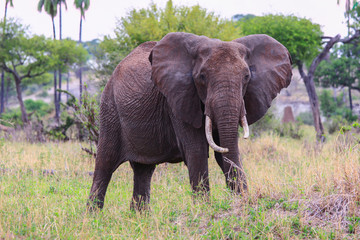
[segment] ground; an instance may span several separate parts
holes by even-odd
[[[211,154],[209,162],[211,191],[210,200],[192,197],[187,170],[184,164],[162,164],[156,168],[152,181],[150,210],[142,214],[130,211],[129,206],[132,193],[132,171],[127,162],[116,171],[109,186],[103,212],[87,213],[86,203],[92,181],[92,173],[94,166],[94,159],[81,151],[81,142],[31,144],[23,142],[13,142],[0,137],[0,239],[23,239],[27,238],[56,239],[267,239],[358,239],[360,235],[360,158],[359,135],[341,134],[331,135],[326,143],[318,145],[312,140],[315,139],[312,127],[304,128],[306,138],[299,140],[279,137],[270,133],[248,140],[240,139],[239,145],[249,185],[249,193],[243,196],[234,195],[226,189],[224,177]]]

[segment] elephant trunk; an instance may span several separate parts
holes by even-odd
[[[223,148],[219,146],[214,142],[212,134],[212,122],[209,116],[206,116],[205,123],[205,131],[207,140],[209,145],[214,151],[222,153],[226,153],[230,150],[227,148]]]
[[[242,193],[243,191],[247,189],[246,177],[243,168],[239,152],[238,139],[238,129],[240,120],[244,130],[245,134],[244,135],[245,139],[249,135],[247,123],[246,118],[244,114],[239,114],[243,108],[237,108],[231,112],[231,108],[229,108],[229,114],[223,114],[222,118],[217,118],[217,126],[219,137],[219,142],[221,146],[229,149],[229,151],[222,154],[223,161],[222,166],[226,178],[226,182],[229,188],[233,190],[238,193]]]
[[[221,153],[225,153],[229,152],[229,149],[228,148],[224,148],[219,146],[214,142],[212,134],[212,122],[210,117],[206,115],[205,124],[205,131],[207,140],[210,147],[215,151]],[[243,127],[244,133],[244,139],[247,139],[249,136],[249,128],[246,117],[246,112],[245,107],[243,104],[243,109],[242,111],[243,115],[241,118],[241,126]]]

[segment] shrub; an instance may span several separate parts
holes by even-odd
[[[300,123],[312,126],[314,125],[314,121],[313,116],[311,112],[302,112],[296,117],[296,121],[298,121]]]
[[[352,122],[357,120],[357,116],[353,114],[351,110],[345,106],[344,102],[342,101],[343,95],[344,94],[340,94],[335,100],[334,98],[331,94],[330,90],[323,90],[319,96],[320,104],[320,108],[324,116],[328,118],[328,119],[332,119],[335,116],[339,116],[346,119],[348,122]]]
[[[263,118],[262,118],[251,126],[251,130],[250,132],[253,136],[258,137],[264,132],[274,132],[280,136],[281,137],[288,137],[296,139],[300,139],[302,138],[304,134],[302,130],[301,129],[301,123],[282,123],[277,119],[273,113],[272,109],[270,108]]]
[[[269,109],[267,113],[265,114],[263,118],[262,118],[258,121],[250,126],[250,132],[253,136],[258,137],[264,132],[271,131],[278,125],[280,124],[279,120],[274,116],[272,109]]]
[[[274,129],[275,132],[281,137],[289,137],[295,139],[301,139],[304,135],[304,133],[300,127],[301,124],[299,123],[293,123],[290,122],[286,123],[278,124]]]
[[[24,101],[24,104],[29,116],[33,116],[37,118],[39,118],[44,117],[44,116],[52,111],[52,107],[48,104],[45,102],[41,100],[36,100],[28,99]],[[9,111],[1,115],[1,119],[14,125],[20,126],[24,125],[23,124],[21,116],[21,112],[20,108],[16,108]]]

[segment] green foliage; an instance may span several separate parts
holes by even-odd
[[[168,32],[187,32],[199,35],[205,35],[212,38],[218,38],[222,40],[232,40],[240,36],[236,30],[234,25],[231,21],[223,20],[221,19],[212,12],[207,12],[207,10],[197,5],[190,7],[181,6],[179,7],[174,6],[171,0],[168,0],[164,9],[159,9],[155,4],[151,4],[149,8],[131,11],[128,16],[121,19],[115,31],[119,40],[131,46],[132,48],[146,41],[157,41],[163,38]]]
[[[257,137],[261,136],[262,133],[267,132],[273,132],[277,134],[281,137],[287,137],[295,139],[300,139],[302,138],[304,134],[301,128],[301,124],[297,123],[282,123],[276,118],[271,109],[269,109],[265,116],[255,123],[250,126],[251,131],[250,131],[253,136]]]
[[[279,124],[274,128],[274,132],[278,134],[281,137],[289,137],[295,139],[300,139],[304,136],[304,132],[303,131],[300,127],[301,126],[299,123],[295,123],[289,122],[290,123],[285,123]]]
[[[319,53],[321,46],[321,37],[323,33],[320,28],[320,25],[312,23],[310,20],[290,15],[291,16],[277,15],[270,14],[268,15],[251,18],[245,21],[241,21],[239,24],[243,35],[258,34],[266,34],[274,38],[284,45],[289,51],[295,64],[299,61],[306,62],[312,61],[315,56]]]
[[[17,72],[20,81],[27,78],[31,78],[35,81],[42,78],[37,78],[50,70],[58,63],[51,55],[52,51],[52,41],[42,36],[35,35],[30,37],[27,31],[27,27],[22,25],[17,21],[13,19],[8,19],[5,37],[0,38],[0,42],[1,46],[0,51],[0,66],[7,72],[13,74]]]
[[[81,15],[82,18],[85,19],[85,11],[88,10],[88,9],[90,5],[90,0],[74,0],[74,4],[78,10],[79,9],[80,9]]]
[[[24,103],[26,108],[29,112],[33,112],[40,117],[42,117],[51,112],[52,109],[50,105],[41,100],[36,100],[28,99],[24,101]]]
[[[58,0],[39,0],[37,8],[39,12],[41,12],[43,8],[47,14],[48,13],[53,19],[57,14],[57,10]]]
[[[217,38],[223,40],[232,40],[241,36],[235,25],[232,21],[221,19],[212,12],[209,12],[205,9],[197,5],[191,7],[181,6],[174,6],[172,1],[168,0],[164,9],[159,9],[157,5],[153,3],[146,9],[135,10],[131,10],[126,17],[121,18],[118,22],[115,32],[116,38],[105,37],[100,44],[100,50],[98,54],[98,62],[99,68],[97,69],[99,77],[107,78],[112,72],[121,59],[125,57],[133,48],[142,43],[148,41],[157,41],[161,39],[169,32],[187,32],[199,35],[205,35],[211,38]]]
[[[56,64],[56,69],[60,68],[62,72],[66,72],[70,69],[69,68],[75,65],[79,65],[87,61],[89,55],[87,51],[81,44],[77,44],[77,42],[69,39],[66,39],[62,40],[54,40],[50,41],[49,45],[50,53],[52,57],[52,59]]]
[[[256,17],[256,15],[250,14],[245,14],[247,15],[241,14],[237,14],[233,16],[232,19],[234,21],[245,21],[250,19]]]
[[[314,125],[314,121],[313,116],[311,112],[302,112],[296,117],[296,121],[297,121],[304,124],[312,126]]]
[[[266,114],[261,119],[250,126],[250,132],[253,136],[257,137],[261,136],[262,133],[267,131],[271,131],[279,124],[279,120],[275,118],[275,117],[271,108],[270,108]]]
[[[354,30],[359,30],[360,26],[360,6],[359,2],[355,1],[357,2],[354,1],[354,5],[352,9],[349,12],[349,16],[352,20],[352,21],[349,27],[350,27]]]
[[[334,116],[338,116],[345,119],[347,121],[351,122],[356,120],[357,116],[352,114],[352,111],[348,108],[347,108],[342,100],[342,94],[340,94],[335,100],[334,98],[329,90],[323,90],[319,96],[320,104],[320,108],[321,110],[323,115],[328,118],[333,118]],[[337,122],[336,120],[335,118],[335,122]]]
[[[25,107],[29,115],[39,118],[41,118],[45,116],[51,112],[52,111],[52,107],[48,104],[45,102],[41,100],[36,100],[28,99],[24,101],[24,102]],[[0,119],[5,120],[5,122],[8,122],[14,125],[22,126],[23,124],[21,117],[21,113],[20,108],[16,108],[2,114]]]
[[[72,116],[73,123],[78,124],[79,128],[79,131],[85,130],[87,138],[91,145],[93,143],[97,146],[99,135],[99,127],[100,125],[99,120],[100,106],[99,104],[101,92],[97,94],[92,95],[86,91],[83,93],[82,104],[80,104],[78,100],[72,94],[67,91],[58,90],[67,94],[71,97],[66,104],[68,107],[72,108]],[[96,150],[90,149],[83,149],[87,152],[93,155],[96,155]]]
[[[356,44],[347,44],[334,48],[334,51],[332,52],[328,61],[322,61],[317,68],[316,73],[315,71],[314,81],[318,84],[324,87],[356,87],[360,89],[360,82],[355,80],[360,79],[360,60],[359,56],[360,52],[360,46]]]

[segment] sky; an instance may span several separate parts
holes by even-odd
[[[177,6],[181,5],[192,6],[197,4],[223,18],[229,19],[236,14],[253,14],[259,16],[270,13],[275,14],[279,13],[288,15],[292,14],[298,17],[305,17],[322,26],[323,33],[327,36],[334,36],[340,33],[342,37],[346,35],[346,28],[344,14],[344,8],[345,0],[340,0],[340,5],[337,5],[337,0],[173,0],[173,4]],[[101,38],[106,35],[114,36],[114,31],[117,21],[122,17],[126,17],[130,10],[134,9],[147,8],[151,2],[155,3],[159,8],[164,8],[167,0],[90,0],[90,8],[85,14],[85,21],[83,21],[83,31],[82,38],[84,42],[96,38]],[[14,8],[8,7],[8,17],[14,17],[20,19],[21,24],[30,25],[30,32],[34,34],[42,34],[48,37],[52,37],[52,30],[51,17],[44,12],[37,12],[37,4],[39,0],[13,0]],[[75,40],[79,38],[79,31],[80,11],[75,8],[72,0],[67,0],[68,7],[66,11],[63,10],[63,38],[69,37]],[[4,11],[4,0],[0,0],[0,16],[3,17]],[[55,20],[58,35],[58,15]]]

